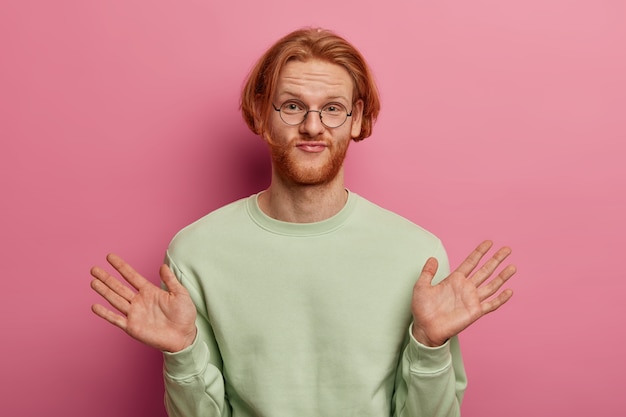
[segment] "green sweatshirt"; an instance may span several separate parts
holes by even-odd
[[[405,219],[350,192],[346,206],[332,218],[316,223],[301,224],[281,222],[265,215],[258,207],[256,195],[230,204],[209,214],[178,233],[167,250],[166,261],[189,292],[197,308],[198,335],[193,344],[181,352],[164,354],[165,403],[170,417],[222,416],[245,417],[386,417],[430,417],[458,415],[466,380],[457,339],[453,338],[441,347],[429,348],[419,344],[410,334],[411,316],[410,305],[413,286],[427,258],[434,255],[439,261],[440,267],[436,280],[444,278],[449,272],[447,257],[439,239]]]

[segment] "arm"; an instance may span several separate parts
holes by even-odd
[[[493,244],[486,240],[478,246],[457,269],[440,282],[435,278],[438,268],[438,261],[434,258],[428,259],[414,288],[412,302],[413,324],[409,333],[408,342],[396,375],[396,390],[394,398],[394,417],[451,417],[460,415],[460,406],[467,383],[458,342],[458,334],[486,314],[496,310],[512,297],[512,290],[505,290],[496,295],[502,286],[517,271],[513,265],[506,266],[493,280],[488,279],[512,251],[507,247],[501,248],[479,269],[472,272]],[[447,256],[442,257],[444,274],[448,273]]]
[[[230,412],[225,401],[223,378],[221,372],[221,361],[208,323],[202,315],[196,313],[197,293],[192,289],[191,293],[179,282],[170,268],[164,264],[161,268],[160,273],[165,289],[160,288],[144,278],[117,255],[108,255],[107,260],[134,289],[134,291],[99,267],[92,268],[91,273],[94,278],[90,286],[107,301],[117,312],[98,304],[91,307],[94,313],[124,331],[135,339],[147,345],[163,351],[165,360],[164,373],[166,389],[166,407],[171,417],[229,416]]]
[[[196,320],[197,335],[192,345],[182,351],[174,353],[164,352],[164,367],[165,403],[169,417],[210,417],[214,416],[227,417],[231,415],[230,406],[226,398],[222,370],[222,358],[206,311],[206,307],[200,292],[190,284],[188,290],[198,312]],[[185,276],[168,255],[166,261],[177,276],[183,281]]]
[[[403,352],[397,369],[393,402],[394,411],[392,417],[423,417],[456,416],[460,415],[460,406],[467,384],[466,376],[457,336],[452,338],[442,346],[433,348],[425,346],[417,341],[413,336],[413,323],[406,332]],[[449,267],[447,255],[441,243],[434,256],[439,260],[440,266],[432,282],[441,282],[449,273]]]

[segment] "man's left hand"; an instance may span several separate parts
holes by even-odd
[[[438,265],[436,258],[428,258],[414,287],[412,299],[413,335],[418,342],[431,347],[439,346],[485,315],[497,309],[509,300],[513,294],[512,290],[507,289],[494,296],[506,281],[516,273],[515,265],[508,265],[496,276],[488,281],[497,268],[511,253],[511,248],[502,247],[480,268],[473,272],[481,260],[492,246],[492,241],[484,241],[447,277],[436,285],[432,285],[432,281],[437,271]]]

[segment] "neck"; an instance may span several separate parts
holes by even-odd
[[[313,185],[291,184],[287,183],[275,174],[272,175],[272,181],[270,187],[258,196],[258,203],[262,211],[269,216],[278,220],[295,223],[310,223],[325,220],[337,214],[344,206],[347,200],[347,192],[344,185],[342,168],[335,178],[326,183]]]

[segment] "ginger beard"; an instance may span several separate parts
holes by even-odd
[[[274,171],[284,180],[295,185],[322,185],[330,182],[335,179],[342,167],[349,147],[350,140],[330,141],[326,141],[328,147],[322,152],[330,154],[323,165],[315,164],[306,164],[298,161],[296,153],[300,151],[296,148],[292,142],[281,145],[268,138],[266,140],[269,147]]]

